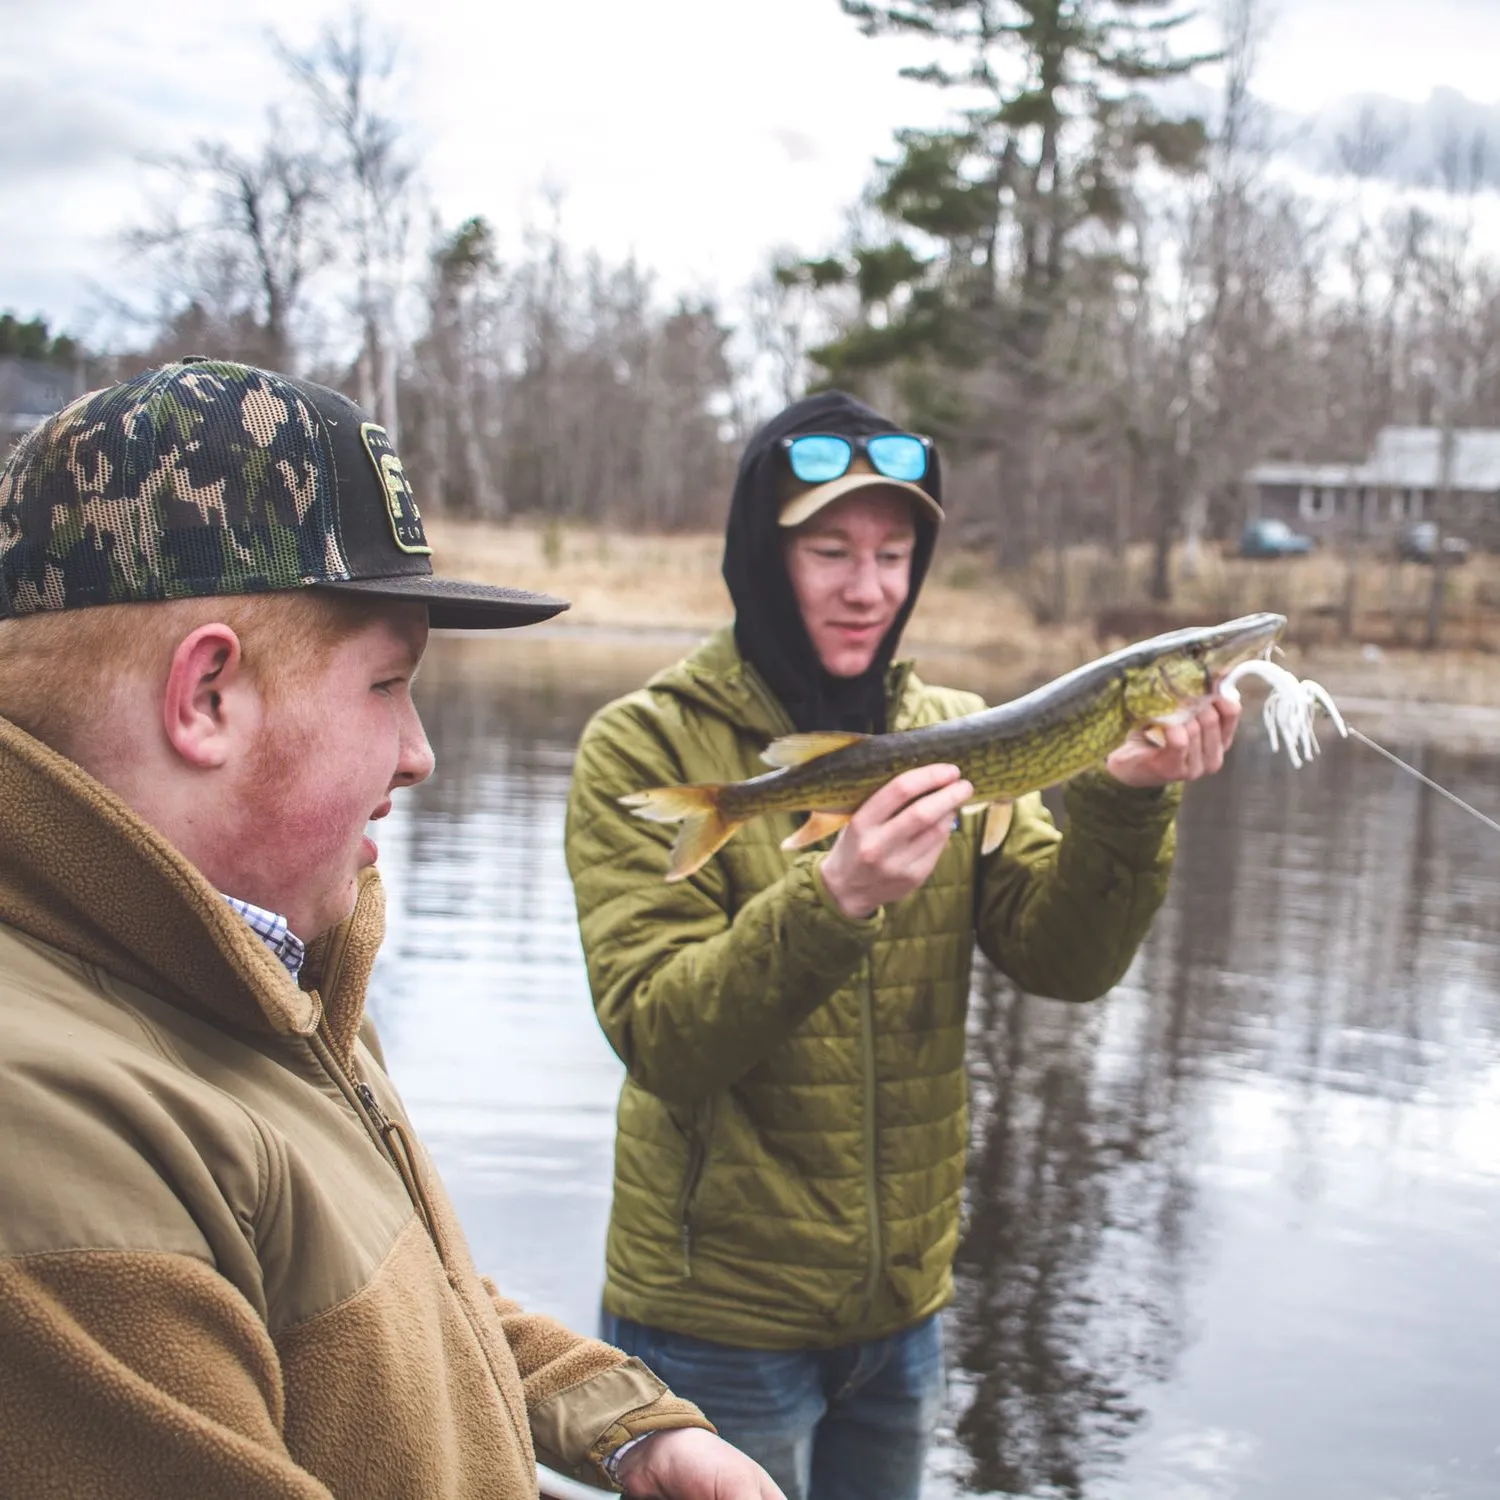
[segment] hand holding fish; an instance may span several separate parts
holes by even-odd
[[[1136,730],[1105,760],[1106,771],[1124,785],[1143,789],[1163,786],[1172,782],[1189,782],[1220,771],[1234,738],[1243,708],[1238,701],[1216,695],[1197,709],[1194,716],[1181,723],[1162,722],[1154,739],[1146,730]]]
[[[974,788],[955,765],[937,764],[915,768],[898,775],[858,806],[820,866],[824,885],[835,904],[848,917],[859,920],[917,890],[931,874],[953,830],[955,814],[973,796]]]

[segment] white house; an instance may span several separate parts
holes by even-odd
[[[1382,427],[1368,459],[1344,464],[1266,463],[1253,468],[1246,477],[1249,517],[1276,517],[1315,537],[1346,536],[1351,529],[1373,539],[1391,536],[1407,520],[1440,519],[1444,529],[1485,547],[1500,548],[1500,429],[1462,429],[1454,431],[1447,472],[1448,505],[1440,518],[1436,513],[1444,475],[1443,432],[1438,427]]]

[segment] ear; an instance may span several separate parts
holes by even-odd
[[[244,694],[250,686],[243,671],[240,642],[234,631],[223,623],[202,624],[182,640],[173,653],[163,699],[163,722],[168,743],[185,762],[198,769],[215,769],[227,764],[245,707]]]

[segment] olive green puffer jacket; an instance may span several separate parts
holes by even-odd
[[[1069,786],[1064,838],[1034,794],[1020,800],[1002,849],[979,856],[980,817],[965,819],[923,888],[865,921],[848,920],[832,903],[817,871],[825,849],[786,854],[777,846],[795,827],[789,815],[754,820],[689,880],[663,881],[673,830],[633,818],[616,799],[640,788],[683,782],[730,782],[763,772],[760,750],[793,725],[724,630],[647,686],[596,714],[580,741],[569,806],[566,849],[599,1023],[629,1072],[620,1101],[604,1306],[615,1315],[721,1342],[756,1348],[822,1347],[889,1334],[939,1309],[950,1297],[966,1152],[965,1021],[974,942],[1027,991],[1079,1002],[1098,997],[1122,977],[1167,888],[1177,791],[1136,792],[1092,772]],[[926,686],[904,665],[891,669],[891,728],[916,727],[978,710],[974,695]]]

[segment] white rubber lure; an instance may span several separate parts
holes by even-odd
[[[1314,728],[1314,720],[1320,707],[1326,712],[1342,737],[1348,737],[1348,730],[1329,693],[1317,682],[1299,679],[1287,669],[1267,660],[1255,659],[1240,663],[1230,670],[1218,686],[1217,692],[1233,703],[1241,701],[1236,683],[1243,677],[1253,676],[1265,681],[1271,689],[1263,708],[1263,719],[1273,753],[1284,747],[1294,767],[1299,768],[1321,752]]]

